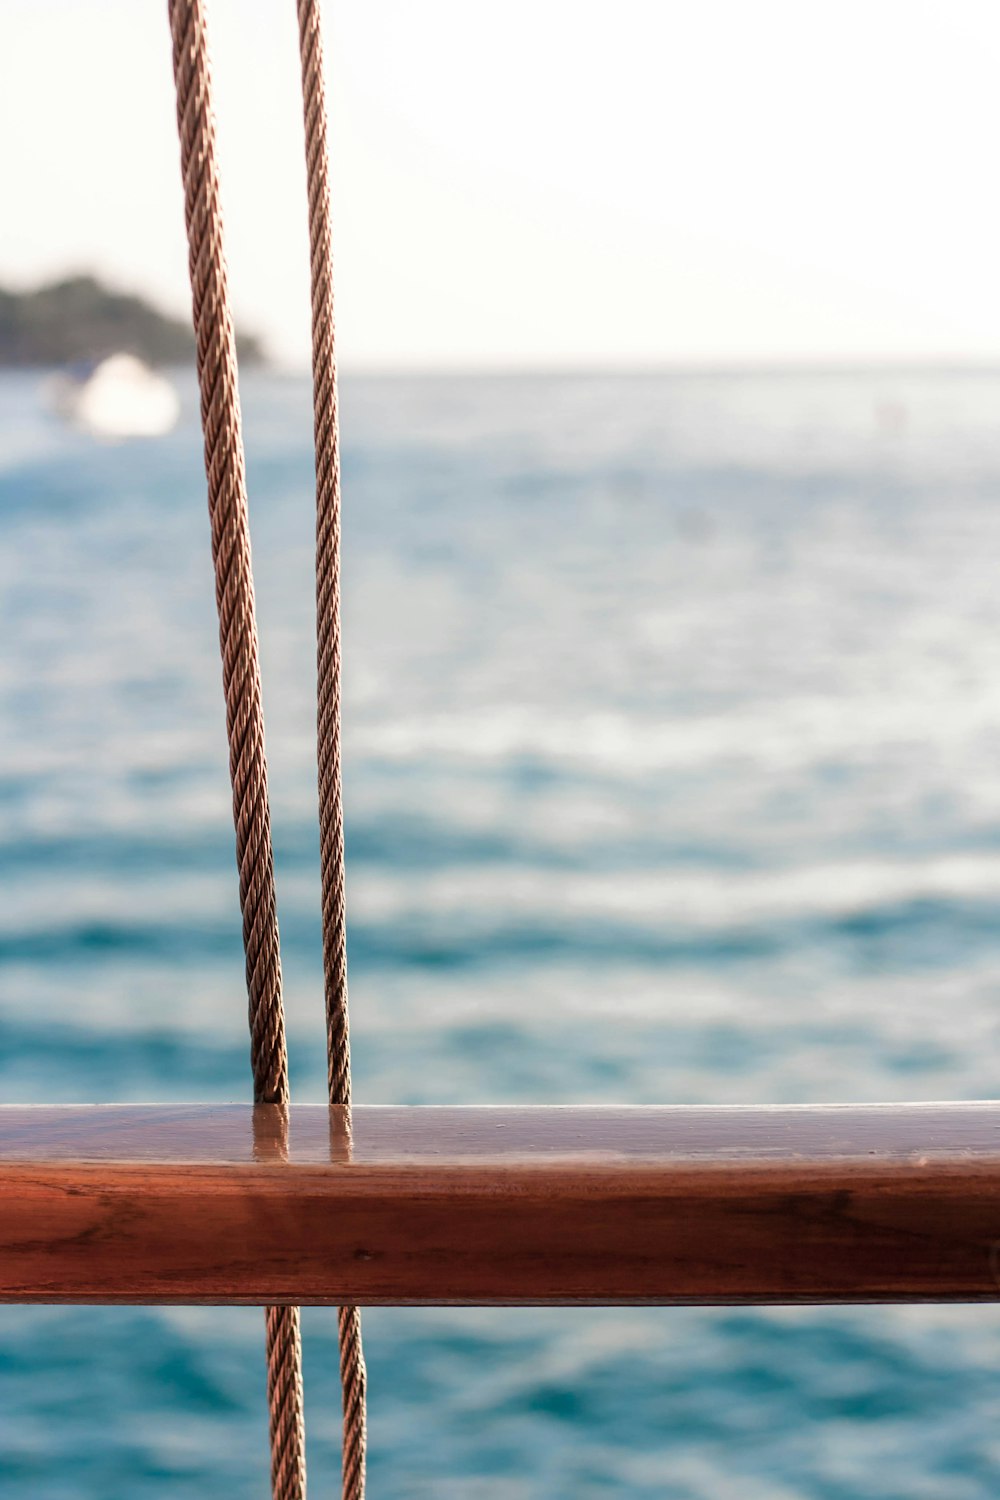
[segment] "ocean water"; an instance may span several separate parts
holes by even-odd
[[[755,1102],[989,1097],[1000,1088],[1000,374],[870,374],[344,379],[346,794],[355,1090],[359,1102]],[[167,439],[106,447],[61,429],[47,413],[35,378],[0,378],[0,1099],[7,1101],[247,1099],[249,1074],[224,733],[199,437],[192,390],[181,427]],[[467,1500],[861,1500],[993,1500],[1000,1485],[1000,1310],[928,1307],[844,1310],[383,1310],[368,1312],[372,1496]],[[247,1309],[1,1309],[0,1314],[0,1491],[6,1500],[158,1500],[183,1495],[264,1496],[267,1472],[261,1313]],[[304,383],[259,374],[244,389],[293,1083],[296,1098],[321,1100],[324,1088],[313,766],[311,419]],[[339,1456],[335,1318],[325,1309],[304,1314],[312,1492],[333,1494]]]

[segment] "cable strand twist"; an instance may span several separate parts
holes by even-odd
[[[206,17],[203,0],[168,0],[175,80],[199,386],[218,615],[244,944],[255,1103],[287,1103],[289,1096],[280,957],[242,427],[237,380],[236,346],[225,259]],[[266,1310],[267,1377],[271,1440],[272,1493],[275,1500],[304,1500],[306,1487],[299,1316],[296,1308],[271,1307]]]
[[[330,1104],[351,1106],[351,1091],[347,980],[345,867],[341,755],[341,668],[340,579],[341,500],[327,113],[320,0],[297,0],[304,118],[310,248],[317,527],[316,579],[317,597],[317,743],[324,979]],[[344,1500],[363,1500],[365,1489],[366,1440],[366,1377],[358,1308],[345,1307],[338,1310],[343,1416],[342,1479]]]

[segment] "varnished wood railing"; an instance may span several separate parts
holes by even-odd
[[[0,1108],[0,1300],[9,1302],[264,1303],[753,1303],[993,1300],[1000,1292],[1000,1104],[750,1109],[355,1109],[349,1125],[343,1110],[320,1107],[123,1106]]]

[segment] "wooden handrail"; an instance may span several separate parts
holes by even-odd
[[[352,1116],[323,1106],[0,1107],[0,1301],[84,1303],[753,1303],[994,1300],[1000,1293],[1000,1104],[714,1109],[355,1109]]]

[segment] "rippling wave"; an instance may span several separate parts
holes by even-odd
[[[874,374],[345,380],[345,747],[353,1039],[357,1098],[374,1102],[751,1102],[993,1096],[1000,1092],[1000,376]],[[29,378],[0,377],[0,1075],[6,1100],[249,1098],[249,1065],[213,592],[193,390],[179,431],[163,440],[104,448],[54,425]],[[368,1316],[374,1494],[524,1500],[609,1496],[810,1500],[993,1497],[1000,1324],[987,1309],[762,1312],[378,1312]],[[0,1478],[5,1497],[163,1497],[214,1485],[232,1495],[263,1493],[266,1469],[261,1320],[254,1311],[5,1309],[0,1318]],[[317,1100],[324,1090],[313,759],[311,416],[302,382],[253,375],[245,403],[294,1093]],[[316,1492],[332,1486],[337,1457],[335,1325],[322,1311],[306,1316],[311,1465]]]

